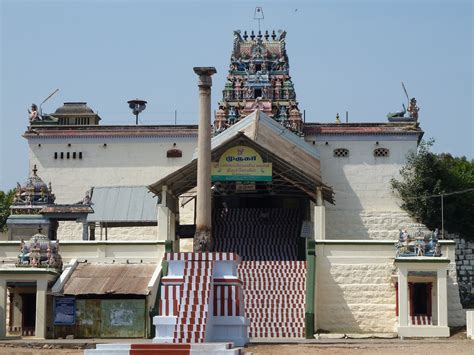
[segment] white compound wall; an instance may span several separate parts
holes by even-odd
[[[321,241],[316,244],[316,265],[315,300],[317,329],[338,333],[392,333],[397,331],[396,298],[395,280],[392,276],[396,275],[396,267],[394,267],[395,247],[395,242],[384,241]],[[443,242],[442,251],[444,256],[451,260],[448,266],[448,324],[452,327],[465,325],[465,314],[460,303],[456,273],[455,254],[455,246],[453,242]],[[434,287],[433,299],[436,299],[436,287]],[[436,306],[434,306],[434,317],[436,321]]]
[[[391,190],[390,179],[399,177],[399,171],[406,163],[406,157],[411,152],[416,151],[417,143],[415,136],[402,137],[380,136],[341,136],[323,137],[305,137],[311,143],[313,139],[321,154],[321,172],[324,183],[332,187],[335,193],[335,206],[326,202],[326,239],[395,239],[398,235],[398,230],[414,222],[400,207],[401,201],[394,196]],[[374,157],[375,148],[388,148],[390,153],[388,157]],[[334,157],[334,150],[340,148],[349,149],[349,155],[345,157]]]

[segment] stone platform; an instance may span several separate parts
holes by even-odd
[[[218,355],[222,354],[227,355],[241,355],[241,348],[233,348],[233,343],[205,343],[167,344],[145,343],[137,344],[121,343],[115,344],[111,344],[97,344],[96,349],[87,349],[84,351],[84,355],[131,355],[156,354],[185,355],[189,354],[198,355],[202,355],[209,354]]]

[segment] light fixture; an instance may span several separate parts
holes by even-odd
[[[145,110],[147,102],[148,101],[143,100],[136,98],[138,99],[130,100],[127,103],[129,104],[129,108],[132,109],[133,114],[136,116],[136,125],[138,125],[138,117],[141,112]]]

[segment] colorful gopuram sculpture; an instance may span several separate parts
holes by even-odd
[[[17,267],[43,267],[61,269],[62,267],[62,259],[58,252],[59,250],[59,241],[51,241],[46,235],[42,234],[42,230],[40,225],[37,234],[33,235],[29,241],[21,241],[20,248],[20,253],[18,256]]]
[[[437,257],[441,256],[441,252],[440,245],[438,241],[438,236],[439,232],[438,229],[430,233],[425,233],[424,234],[420,227],[415,233],[411,234],[406,230],[399,230],[399,239],[396,245],[397,250],[396,257],[402,257],[425,256]]]
[[[230,67],[223,93],[223,98],[219,103],[219,108],[215,115],[214,130],[216,135],[234,124],[258,108],[284,126],[297,134],[302,135],[302,116],[299,109],[293,84],[289,72],[289,62],[285,47],[286,31],[278,31],[278,36],[274,30],[271,34],[267,31],[263,34],[259,31],[257,35],[252,30],[249,36],[245,30],[243,36],[240,31],[234,31],[234,41]]]
[[[51,184],[47,185],[37,174],[37,169],[35,164],[32,171],[33,175],[28,178],[24,185],[17,184],[15,196],[11,209],[11,214],[37,214],[41,208],[49,204],[53,204],[55,200],[55,196],[52,192]]]

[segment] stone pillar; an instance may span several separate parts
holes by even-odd
[[[406,268],[399,268],[398,273],[398,290],[399,312],[399,316],[398,327],[404,327],[408,326],[408,281],[407,283],[408,272]]]
[[[5,338],[6,336],[6,318],[7,298],[7,287],[6,280],[2,279],[0,279],[0,339]]]
[[[36,316],[35,333],[35,337],[45,339],[46,337],[47,321],[46,323],[47,317],[47,299],[46,295],[48,282],[45,280],[37,280],[36,301]]]
[[[442,326],[447,327],[448,325],[447,302],[447,270],[444,268],[439,268],[437,271],[437,298],[438,326]]]
[[[317,190],[317,194],[316,205],[314,208],[314,236],[315,240],[325,240],[325,208],[322,195],[322,188],[318,186]]]
[[[193,67],[194,71],[199,77],[198,81],[199,93],[199,115],[198,138],[197,184],[197,203],[196,232],[194,237],[193,246],[194,252],[202,252],[211,251],[213,246],[212,240],[211,199],[211,90],[212,82],[211,75],[216,73],[215,67]]]

